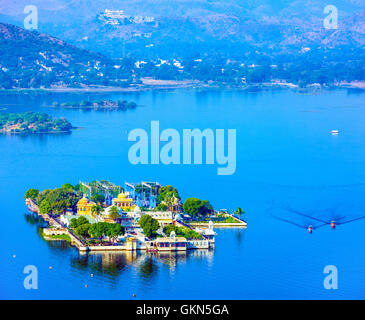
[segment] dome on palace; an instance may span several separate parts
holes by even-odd
[[[124,199],[128,196],[123,192],[118,195],[118,199]]]
[[[78,201],[78,205],[84,205],[88,204],[89,201],[88,200],[86,197],[84,197]]]

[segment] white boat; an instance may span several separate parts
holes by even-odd
[[[339,130],[331,130],[331,134],[338,134],[339,132]]]

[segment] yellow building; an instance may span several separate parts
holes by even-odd
[[[112,204],[122,209],[123,210],[132,210],[136,207],[135,206],[133,203],[133,199],[126,196],[128,195],[123,192],[119,194],[117,198],[115,198],[112,200]]]
[[[90,201],[85,197],[84,197],[78,201],[77,206],[77,214],[82,215],[91,215],[92,213],[92,207],[96,205],[96,203],[92,201]]]

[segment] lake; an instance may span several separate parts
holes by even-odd
[[[289,210],[329,218],[340,216],[349,219],[365,215],[365,99],[363,92],[341,90],[301,93],[287,90],[258,92],[199,90],[185,90],[99,94],[55,93],[29,94],[1,94],[0,107],[9,112],[42,111],[58,117],[64,116],[75,126],[83,128],[69,134],[22,136],[0,136],[1,257],[0,299],[326,299],[359,299],[364,297],[365,271],[364,231],[365,220],[339,225],[334,231],[328,226],[317,229],[310,235],[307,231],[273,217],[278,215],[301,225],[309,222]],[[183,254],[112,253],[80,255],[76,249],[61,241],[49,242],[42,239],[37,232],[41,222],[27,212],[23,197],[26,190],[32,187],[42,189],[104,178],[122,186],[124,182],[157,181],[164,185],[171,184],[177,187],[182,198],[195,197],[209,200],[216,209],[223,208],[234,210],[239,206],[246,210],[248,229],[217,229],[216,249],[208,251],[193,251]],[[128,131],[141,127],[148,131],[152,120],[160,121],[160,130],[174,128],[180,132],[184,129],[237,129],[237,164],[235,174],[228,176],[217,175],[217,165],[131,165],[128,160],[128,150],[132,143],[127,140]],[[126,112],[107,112],[55,109],[49,107],[53,101],[66,102],[86,99],[123,99],[135,101],[140,107]],[[26,290],[23,285],[24,275],[23,270],[26,265],[34,265],[38,268],[39,290]],[[325,278],[324,267],[332,264],[338,268],[338,290],[325,290],[323,283]],[[331,135],[330,130],[340,130],[339,135]]]

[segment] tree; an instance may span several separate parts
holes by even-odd
[[[33,200],[37,200],[36,199],[39,194],[39,190],[35,189],[29,189],[25,194],[25,198],[29,198]]]
[[[173,230],[176,234],[177,228],[177,227],[172,224],[168,224],[170,225],[166,225],[163,229],[164,234],[168,236],[170,236],[170,234]]]
[[[166,199],[164,198],[171,197],[171,193],[170,195],[171,191],[175,197],[176,198],[179,200],[182,198],[179,195],[178,190],[170,185],[166,186],[159,189],[159,193],[157,199],[157,203],[166,202]]]
[[[39,210],[41,214],[48,214],[52,212],[52,208],[51,205],[48,200],[44,199],[44,201],[43,199],[39,206]]]
[[[168,207],[170,211],[172,211],[175,198],[175,196],[174,192],[170,191],[167,191],[169,192],[166,192],[164,196],[164,200],[163,201],[165,202]]]
[[[107,234],[106,234],[109,238],[114,239],[120,235],[124,234],[125,230],[125,228],[119,224],[115,223],[109,223],[108,225]]]
[[[103,195],[97,194],[93,196],[92,195],[91,200],[99,204],[103,204],[105,201],[105,196]]]
[[[82,224],[78,226],[75,230],[76,233],[81,236],[85,238],[89,237],[89,233],[90,225],[89,223],[84,223],[86,224]]]
[[[159,228],[159,222],[151,216],[147,214],[141,217],[138,222],[142,229],[146,237],[150,237],[154,235]]]
[[[86,224],[90,224],[88,220],[88,219],[83,216],[79,216],[81,217],[71,219],[70,223],[70,227],[73,229],[77,229],[80,226]]]
[[[67,209],[69,206],[69,202],[66,200],[62,200],[64,199],[56,201],[52,203],[51,202],[52,212],[57,215],[60,214],[65,213]]]
[[[73,190],[74,189],[73,185],[72,185],[68,183],[65,184],[61,186],[63,187],[61,188],[65,189],[69,189]]]
[[[109,217],[114,220],[116,220],[119,216],[119,211],[117,207],[116,206],[112,206],[109,211]]]
[[[239,219],[241,219],[241,215],[244,214],[245,214],[245,212],[242,208],[238,207],[236,211],[234,213],[238,215]]]
[[[154,211],[166,211],[168,210],[168,206],[166,204],[162,203],[160,203],[155,209]]]
[[[199,233],[193,230],[190,230],[190,229],[186,231],[184,235],[186,237],[184,238],[191,239],[203,239],[203,236]]]
[[[108,223],[102,222],[97,222],[99,223],[92,224],[89,229],[89,234],[96,238],[102,239],[106,234],[107,230],[107,226],[105,225]]]
[[[37,195],[37,203],[41,203],[45,199],[48,201],[55,213],[60,213],[65,212],[67,208],[71,208],[74,212],[76,210],[76,206],[81,196],[74,191],[74,190],[66,188],[59,188],[52,190],[45,190]]]
[[[99,215],[102,209],[103,208],[99,205],[94,205],[91,209],[92,215],[94,216]]]
[[[205,216],[213,211],[213,208],[210,203],[206,200],[202,200],[195,198],[188,198],[184,203],[183,208],[186,213],[194,217]]]

